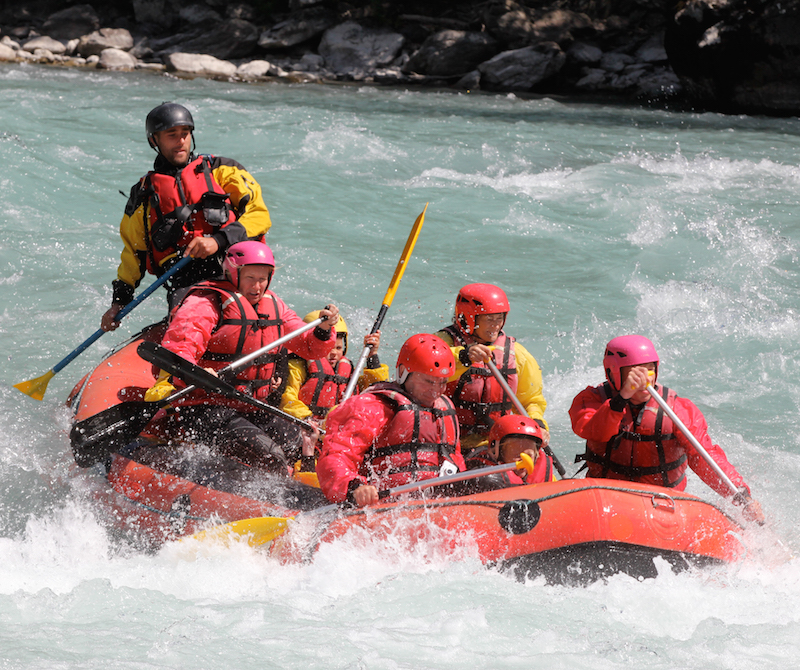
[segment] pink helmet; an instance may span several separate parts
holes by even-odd
[[[493,424],[489,432],[488,438],[490,446],[493,448],[497,446],[499,455],[499,444],[506,437],[510,436],[531,437],[539,440],[540,444],[544,442],[544,437],[541,426],[532,418],[515,414],[508,414],[500,417]]]
[[[614,390],[619,391],[621,386],[620,371],[622,367],[640,365],[652,362],[656,364],[656,374],[659,357],[652,342],[644,336],[633,334],[614,338],[607,344],[604,357],[603,364],[607,378]]]
[[[451,376],[455,369],[455,358],[449,346],[440,338],[431,334],[418,334],[409,338],[402,346],[397,358],[397,378],[399,383],[404,383],[411,372],[417,372],[436,377],[447,378]]]
[[[230,246],[226,254],[223,264],[223,268],[226,275],[231,283],[238,288],[238,274],[239,268],[248,265],[267,265],[274,268],[275,264],[272,251],[269,246],[262,242],[249,240],[236,243]]]
[[[507,297],[503,290],[494,285],[482,283],[475,283],[463,287],[456,297],[454,322],[456,327],[462,334],[469,335],[474,332],[476,318],[477,314],[489,314],[502,313],[507,314],[510,308]]]

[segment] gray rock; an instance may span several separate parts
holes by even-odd
[[[32,51],[33,55],[37,61],[42,62],[53,62],[56,60],[55,56],[52,52],[47,49],[37,48]]]
[[[565,55],[557,45],[550,43],[536,47],[526,47],[521,49],[506,51],[479,65],[478,69],[481,73],[481,86],[489,90],[516,91],[529,91],[539,83],[555,75],[563,66],[566,59]]]
[[[14,40],[8,35],[4,35],[0,40],[0,44],[2,44],[16,50],[20,49],[20,43]]]
[[[321,35],[335,24],[336,18],[335,13],[325,10],[315,9],[290,18],[273,26],[268,30],[261,33],[258,42],[258,46],[266,50],[287,48]]]
[[[500,47],[497,41],[486,33],[446,30],[433,34],[425,40],[418,51],[414,53],[404,67],[404,71],[439,77],[462,75],[475,69],[481,63],[497,54]]]
[[[26,50],[33,53],[36,49],[45,49],[54,54],[62,54],[66,52],[66,47],[63,43],[48,36],[41,36],[25,41],[22,47]]]
[[[253,22],[256,16],[256,12],[252,5],[245,3],[235,3],[225,6],[224,2],[225,12],[225,17],[231,19],[239,19]]]
[[[178,14],[179,6],[176,0],[132,0],[133,9],[136,22],[140,24],[150,24],[158,27],[163,30],[169,30],[176,21]]]
[[[485,14],[485,20],[487,31],[503,45],[509,49],[514,49],[529,45],[534,37],[534,29],[530,18],[524,8],[512,0],[506,0],[502,2],[490,4]]]
[[[214,57],[206,54],[201,54],[178,52],[167,55],[165,62],[168,71],[207,76],[231,77],[235,75],[237,68],[235,64]]]
[[[626,54],[613,52],[603,54],[600,63],[600,67],[603,69],[613,73],[620,73],[624,70],[626,66],[634,62],[634,58]]]
[[[666,63],[668,59],[666,51],[664,47],[664,38],[663,33],[658,33],[646,41],[635,53],[635,58],[641,62],[650,63]]]
[[[134,69],[136,65],[136,59],[127,52],[123,50],[115,48],[105,48],[99,55],[99,59],[97,67],[101,69],[114,70],[125,70]]]
[[[178,12],[178,18],[182,24],[186,23],[193,25],[206,23],[221,22],[223,17],[218,13],[207,5],[203,4],[194,4],[180,8]]]
[[[252,54],[258,42],[258,28],[250,22],[237,19],[230,19],[213,26],[210,30],[196,34],[187,39],[182,39],[173,47],[183,52],[208,54],[222,60],[238,58],[244,58]]]
[[[365,28],[354,22],[345,22],[325,32],[319,46],[319,53],[325,60],[326,68],[338,73],[354,74],[360,70],[370,71],[390,64],[397,56],[405,41],[403,36],[388,30]]]
[[[273,65],[269,62],[265,60],[254,60],[242,64],[237,67],[236,76],[243,79],[255,79],[268,76]]]
[[[17,59],[17,50],[14,49],[6,44],[0,43],[0,60],[6,61],[13,60]]]
[[[452,87],[461,90],[480,90],[480,85],[481,75],[480,71],[476,69],[466,74],[457,81]]]
[[[587,68],[584,73],[584,76],[577,81],[575,85],[577,89],[596,90],[604,85],[606,81],[607,73],[605,70],[598,68]]]
[[[83,57],[87,57],[93,55],[100,55],[104,49],[115,49],[124,51],[128,51],[134,46],[133,39],[129,31],[125,29],[104,28],[81,37],[77,47],[77,53]]]
[[[295,69],[306,72],[317,72],[323,68],[324,64],[324,58],[318,54],[308,53],[302,56],[299,63],[298,62]]]
[[[547,13],[538,20],[534,22],[532,28],[534,36],[538,40],[556,42],[560,44],[571,44],[575,39],[575,33],[587,32],[593,29],[593,21],[585,14],[563,9],[557,9]]]
[[[45,21],[42,27],[43,33],[48,35],[55,39],[64,40],[74,39],[98,29],[100,25],[99,19],[93,7],[87,4],[73,6],[57,12],[49,16]]]
[[[591,65],[599,63],[603,55],[603,51],[599,48],[581,42],[577,42],[568,49],[566,53],[569,60],[584,65]]]

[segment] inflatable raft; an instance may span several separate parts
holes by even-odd
[[[513,572],[519,578],[543,574],[549,581],[567,583],[585,582],[619,572],[647,578],[656,574],[655,557],[660,556],[677,569],[738,561],[744,554],[741,526],[719,508],[691,494],[614,480],[566,480],[454,497],[432,497],[429,490],[424,497],[381,504],[365,509],[337,509],[333,515],[315,510],[326,503],[319,490],[300,481],[267,474],[193,444],[167,441],[164,427],[170,412],[166,406],[131,441],[98,452],[93,470],[106,479],[98,494],[113,523],[151,547],[207,528],[248,519],[257,525],[260,518],[293,518],[288,530],[269,543],[268,551],[282,561],[310,561],[320,546],[354,534],[379,542],[402,535],[408,542],[434,541],[440,550],[451,553],[468,540],[484,564]],[[94,417],[118,410],[124,419],[127,409],[141,407],[144,391],[154,383],[154,368],[135,351],[140,341],[160,341],[164,324],[154,324],[112,353],[76,386],[68,400],[75,410],[75,426],[85,426]],[[72,445],[86,451],[74,429]]]

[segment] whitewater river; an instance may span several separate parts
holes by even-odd
[[[165,99],[183,102],[194,112],[198,149],[238,159],[261,182],[274,222],[269,238],[279,265],[273,288],[302,315],[334,300],[357,333],[371,326],[415,217],[430,203],[420,239],[385,323],[382,356],[391,366],[405,337],[448,324],[459,286],[480,280],[503,286],[512,302],[507,327],[536,357],[543,370],[553,448],[573,474],[572,458],[583,446],[570,430],[567,410],[576,392],[601,380],[603,346],[616,335],[639,331],[653,339],[661,355],[660,380],[696,402],[708,418],[710,431],[748,481],[786,547],[798,552],[800,453],[800,276],[800,179],[797,119],[734,117],[542,99],[326,86],[244,85],[139,73],[116,74],[4,64],[0,66],[0,555],[0,668],[409,668],[570,668],[739,669],[796,667],[800,643],[800,558],[776,565],[753,560],[725,569],[676,575],[662,565],[658,578],[640,581],[621,575],[582,589],[521,582],[481,567],[468,543],[455,562],[422,545],[412,554],[381,546],[331,545],[308,567],[284,567],[243,547],[188,557],[171,547],[147,554],[108,534],[100,522],[92,493],[99,483],[71,463],[65,400],[72,386],[113,347],[165,313],[161,292],[51,380],[43,403],[24,396],[12,384],[42,375],[96,329],[110,298],[121,246],[117,229],[128,190],[153,161],[143,133],[145,113]],[[688,490],[725,505],[693,475]]]

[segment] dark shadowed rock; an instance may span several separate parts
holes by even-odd
[[[488,90],[519,91],[530,91],[538,84],[555,75],[563,67],[566,57],[556,43],[547,43],[542,45],[503,52],[478,66],[481,76],[481,87]]]
[[[182,25],[187,24],[193,25],[206,24],[211,24],[221,22],[222,18],[221,14],[205,4],[192,4],[178,9],[178,19]]]
[[[346,22],[326,31],[321,40],[319,47],[319,53],[325,60],[326,67],[333,72],[342,73],[368,72],[391,63],[397,56],[404,43],[404,36],[388,30],[365,28],[354,22]]]
[[[525,8],[512,0],[503,0],[499,2],[491,3],[486,10],[484,16],[487,31],[507,48],[512,49],[520,48],[530,44],[534,33],[533,25]]]
[[[209,26],[211,29],[179,42],[173,47],[185,52],[207,54],[219,59],[243,58],[253,53],[258,41],[258,28],[252,23],[238,19],[231,19]]]
[[[594,31],[593,21],[585,14],[563,9],[557,9],[549,12],[533,23],[532,28],[533,34],[537,40],[546,41],[552,41],[564,46],[569,46],[580,36]]]
[[[176,21],[179,10],[182,5],[175,0],[132,0],[135,19],[137,23],[155,26],[165,31],[170,29]]]
[[[403,68],[404,72],[412,72],[437,77],[444,77],[462,75],[475,69],[479,64],[497,54],[500,47],[497,41],[486,33],[445,30],[430,36],[412,56]]]
[[[48,16],[41,29],[44,34],[59,40],[66,40],[78,38],[99,28],[100,22],[97,14],[92,6],[88,4],[82,4],[65,9]]]
[[[116,49],[126,51],[130,50],[134,45],[133,39],[129,31],[125,29],[104,28],[83,36],[78,41],[77,52],[80,56],[86,57],[93,55],[100,55],[104,49]]]
[[[665,37],[665,46],[672,68],[680,78],[684,88],[696,102],[729,111],[768,111],[796,115],[800,109],[800,0],[758,3],[758,11],[753,10],[754,4],[746,0],[690,0],[675,7]]]
[[[292,17],[273,26],[268,30],[263,32],[259,38],[258,46],[264,49],[284,49],[309,40],[322,34],[336,23],[336,17],[333,12],[323,9],[311,9]]]

